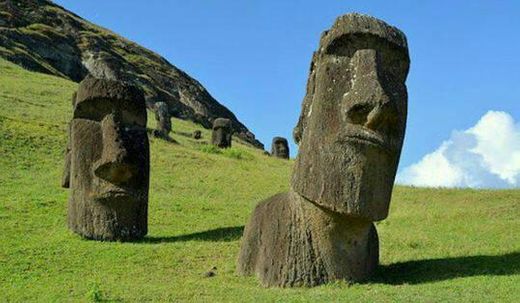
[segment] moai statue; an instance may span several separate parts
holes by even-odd
[[[202,135],[202,132],[199,130],[195,130],[192,135],[193,138],[197,140],[201,139]]]
[[[244,232],[238,264],[238,272],[245,275],[256,274],[265,286],[313,286],[335,280],[360,281],[370,276],[377,267],[379,255],[378,235],[373,222],[387,218],[392,190],[404,137],[407,112],[407,91],[405,82],[409,68],[409,57],[406,39],[401,31],[375,18],[357,14],[348,14],[337,19],[331,29],[322,35],[318,50],[313,57],[306,96],[303,103],[301,116],[294,133],[296,141],[300,145],[289,192],[276,195],[260,203],[256,208]]]
[[[289,159],[289,148],[287,139],[286,139],[282,137],[274,137],[272,141],[271,152],[272,156],[284,159]]]
[[[86,238],[101,240],[118,240],[122,241],[138,239],[146,235],[147,229],[149,174],[149,144],[146,131],[147,115],[143,93],[137,88],[117,81],[97,79],[89,76],[80,83],[75,101],[72,120],[70,124],[70,196],[68,206],[68,224],[70,229]]]
[[[218,118],[213,121],[213,127],[211,143],[221,148],[227,148],[231,147],[232,141],[232,125],[231,120],[224,118]]]
[[[158,137],[168,138],[170,133],[172,129],[171,120],[171,116],[169,111],[168,106],[165,102],[157,102],[155,105],[155,116],[157,123],[157,128],[154,132],[154,135]]]

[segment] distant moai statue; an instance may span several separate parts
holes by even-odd
[[[220,148],[227,148],[231,147],[232,143],[232,124],[231,120],[224,118],[216,118],[213,123],[212,136],[211,143],[216,146]]]
[[[202,138],[202,132],[200,130],[196,130],[192,133],[192,137],[197,140]]]
[[[271,150],[271,154],[272,156],[284,159],[289,159],[289,147],[287,139],[286,139],[282,137],[274,137],[272,141]]]
[[[168,106],[165,102],[156,102],[155,105],[155,118],[157,122],[157,128],[154,132],[155,137],[159,137],[168,138],[171,131],[172,130],[171,117]]]
[[[374,223],[387,217],[392,190],[403,141],[407,114],[407,91],[405,83],[410,64],[406,38],[400,30],[372,17],[356,14],[348,14],[337,19],[331,29],[322,34],[319,47],[312,60],[306,95],[303,102],[301,115],[294,132],[296,142],[300,145],[289,192],[276,195],[260,203],[256,208],[244,232],[238,263],[238,273],[245,275],[256,274],[265,286],[313,286],[339,279],[353,281],[360,281],[370,276],[377,267],[379,258],[379,241]]]
[[[75,100],[72,120],[70,124],[70,195],[68,207],[68,224],[70,229],[86,238],[101,240],[132,240],[142,238],[147,232],[148,195],[149,181],[149,145],[146,130],[147,115],[143,93],[136,87],[112,80],[98,79],[89,76],[80,83]]]

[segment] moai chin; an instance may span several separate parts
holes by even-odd
[[[295,140],[300,146],[293,173],[290,192],[276,195],[260,203],[256,208],[244,232],[238,264],[238,272],[245,275],[256,274],[264,286],[313,286],[337,280],[361,281],[370,276],[378,265],[379,249],[377,232],[373,223],[387,217],[392,190],[404,137],[407,112],[407,91],[405,83],[410,64],[406,38],[402,32],[378,19],[358,14],[348,14],[337,19],[331,29],[322,35],[319,48],[313,56],[307,88],[299,121],[294,131]]]
[[[274,137],[272,141],[271,150],[271,155],[275,157],[285,159],[289,159],[289,148],[287,139],[286,139],[282,137]]]
[[[146,129],[147,116],[144,96],[138,88],[112,80],[97,79],[89,76],[80,83],[75,100],[72,120],[70,124],[70,195],[68,207],[68,224],[70,229],[86,238],[101,240],[118,240],[123,241],[139,239],[146,235],[147,229],[149,174],[149,145]]]
[[[169,111],[168,106],[165,102],[157,102],[155,105],[155,118],[157,122],[157,128],[154,132],[154,134],[158,137],[162,137],[167,138],[172,129],[171,120],[171,116]]]
[[[227,148],[231,147],[232,141],[232,124],[231,120],[224,118],[218,118],[213,121],[213,123],[211,143],[216,146],[220,148]]]

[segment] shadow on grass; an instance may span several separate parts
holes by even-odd
[[[520,251],[508,254],[492,256],[488,255],[472,256],[408,261],[394,264],[380,266],[377,273],[369,282],[397,285],[404,284],[418,284],[452,279],[456,278],[476,276],[491,275],[499,276],[502,275],[515,275],[520,274]]]
[[[168,243],[190,241],[205,241],[224,242],[233,241],[239,239],[242,235],[245,226],[237,226],[233,227],[227,227],[214,229],[190,234],[184,235],[164,237],[146,237],[138,243],[147,243],[151,244]]]

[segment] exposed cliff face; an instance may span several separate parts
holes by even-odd
[[[222,117],[230,119],[237,136],[257,147],[263,148],[262,144],[236,117],[232,112],[213,98],[201,84],[157,54],[109,31],[91,23],[47,0],[0,0],[0,56],[31,70],[55,75],[79,82],[88,74],[132,82],[142,88],[145,94],[148,107],[153,109],[155,103],[161,101],[166,102],[174,116],[195,121],[207,128],[211,127],[212,121],[217,118]]]

